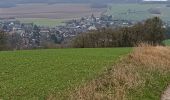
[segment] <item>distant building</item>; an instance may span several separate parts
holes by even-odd
[[[94,26],[90,26],[88,29],[89,31],[96,30],[98,29]]]

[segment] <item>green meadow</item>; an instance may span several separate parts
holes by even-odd
[[[166,40],[165,39],[164,43],[166,46],[170,46],[170,39]]]
[[[85,82],[94,78],[101,73],[108,67],[110,67],[122,56],[128,54],[131,50],[131,48],[103,48],[99,49],[57,49],[37,50],[15,51],[4,51],[0,52],[0,99],[7,100],[7,99],[18,100],[41,99],[45,99],[51,95],[61,93],[67,93],[67,90],[75,87]]]
[[[64,25],[64,23],[62,23],[66,20],[62,19],[55,19],[41,18],[19,18],[17,19],[23,23],[33,23],[39,26],[41,26],[54,27],[60,25]]]
[[[107,12],[107,14],[109,14],[113,15],[115,19],[119,19],[134,20],[144,20],[148,18],[155,17],[153,16],[158,16],[165,21],[169,21],[170,13],[170,7],[166,7],[167,4],[111,4]],[[150,9],[157,9],[162,13],[160,14],[156,14],[156,15],[149,13],[148,9],[149,10]],[[130,10],[130,14],[129,12]]]

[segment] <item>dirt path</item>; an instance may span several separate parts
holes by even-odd
[[[161,100],[170,100],[170,86],[169,86],[164,93],[161,98]]]

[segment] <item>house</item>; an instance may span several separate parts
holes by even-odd
[[[96,30],[97,30],[96,26],[90,26],[88,29],[89,31]]]

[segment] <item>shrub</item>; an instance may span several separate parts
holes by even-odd
[[[165,38],[165,30],[162,26],[162,20],[157,17],[155,17],[145,21],[144,23],[138,23],[132,27],[125,27],[116,29],[106,28],[100,29],[96,31],[92,31],[87,33],[82,34],[76,37],[73,41],[73,47],[82,48],[86,48],[86,47],[90,48],[107,47],[128,47],[137,46],[135,45],[141,42],[144,42],[155,45],[159,44],[163,43],[162,42]]]

